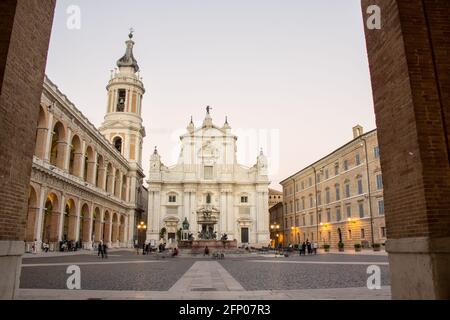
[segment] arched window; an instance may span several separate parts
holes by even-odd
[[[113,144],[117,151],[118,150],[121,154],[122,152],[122,138],[118,137],[116,137],[113,142]]]
[[[211,194],[208,193],[206,196],[206,202],[207,204],[211,204],[212,200],[211,198]]]

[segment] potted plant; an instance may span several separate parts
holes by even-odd
[[[325,252],[329,252],[330,250],[330,245],[329,244],[325,244],[323,247],[325,251]]]
[[[374,243],[373,246],[373,250],[376,251],[381,251],[381,245],[378,243]]]
[[[343,242],[339,242],[338,245],[339,252],[344,252],[344,243]]]
[[[358,243],[354,245],[355,251],[356,252],[361,252],[362,248],[361,244]]]

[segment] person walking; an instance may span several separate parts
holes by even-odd
[[[204,256],[207,256],[205,255],[209,256],[209,249],[207,245],[204,250]]]
[[[108,249],[106,244],[103,244],[102,249],[103,247],[103,254],[105,259],[109,258],[108,257],[107,249]]]
[[[103,241],[101,240],[98,245],[98,258],[101,254],[102,259],[104,258],[103,245]]]
[[[308,240],[306,245],[307,245],[308,256],[309,255],[312,253],[311,247],[311,244]]]

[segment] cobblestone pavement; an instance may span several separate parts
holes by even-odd
[[[67,293],[67,298],[80,299],[96,295],[101,298],[140,299],[181,299],[196,297],[200,299],[216,298],[233,299],[245,298],[286,299],[303,299],[308,296],[327,299],[351,298],[362,299],[390,299],[387,256],[322,254],[315,256],[291,256],[287,258],[256,254],[228,256],[223,260],[215,260],[205,257],[192,257],[184,255],[176,258],[164,258],[156,255],[142,256],[130,251],[115,251],[110,253],[109,258],[102,260],[95,253],[65,256],[24,258],[22,270],[19,298],[32,299],[41,296],[49,299],[62,298],[61,293]],[[67,278],[66,270],[69,265],[78,265],[81,270],[81,286],[83,290],[77,293],[65,290]],[[380,266],[383,290],[367,290],[367,267],[373,264]],[[327,291],[322,289],[332,289],[335,291]]]

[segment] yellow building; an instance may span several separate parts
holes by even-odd
[[[282,227],[284,245],[300,243],[307,240],[318,243],[322,247],[327,244],[336,249],[341,241],[346,248],[353,248],[355,244],[360,244],[364,247],[370,247],[373,243],[384,244],[386,237],[384,213],[383,186],[376,129],[364,134],[362,126],[355,126],[353,130],[354,139],[330,154],[281,182],[284,198],[284,216]]]

